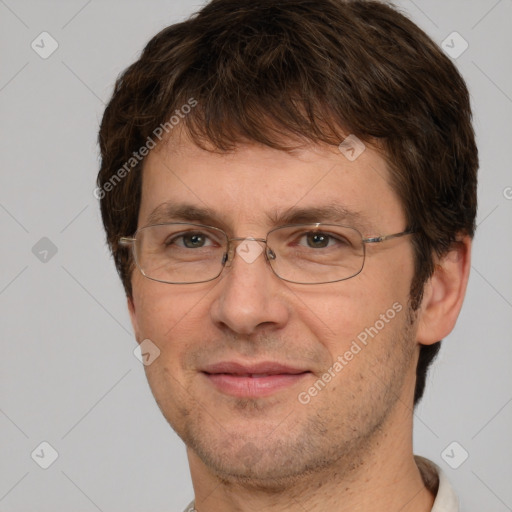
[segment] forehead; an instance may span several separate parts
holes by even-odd
[[[188,138],[182,136],[158,147],[149,154],[144,164],[142,198],[139,219],[139,226],[179,219],[173,217],[187,212],[193,216],[185,220],[211,221],[229,228],[233,225],[260,226],[270,227],[289,222],[329,221],[354,225],[372,232],[380,226],[403,227],[403,214],[401,204],[390,184],[390,177],[384,157],[377,150],[367,146],[357,159],[351,161],[337,147],[312,144],[288,152],[256,144],[240,145],[232,152],[217,152],[201,149]]]

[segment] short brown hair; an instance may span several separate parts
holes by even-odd
[[[417,310],[425,283],[434,270],[434,255],[443,256],[461,234],[473,235],[475,227],[478,156],[472,125],[468,90],[456,67],[429,37],[395,7],[382,2],[358,0],[213,0],[187,21],[167,27],[150,40],[139,59],[121,74],[104,114],[99,135],[102,160],[97,182],[101,195],[101,211],[108,242],[127,295],[131,297],[132,254],[118,245],[118,237],[133,234],[137,228],[143,159],[127,169],[126,162],[153,137],[157,127],[168,123],[169,116],[193,99],[198,105],[180,121],[198,146],[227,152],[243,142],[259,143],[282,150],[291,149],[283,140],[283,133],[297,141],[338,145],[350,132],[366,142],[381,147],[390,169],[392,184],[402,202],[409,228],[414,230],[415,274],[411,287],[411,308]],[[440,342],[421,348],[414,399],[416,404],[423,394],[428,367],[440,348]],[[112,182],[124,167],[123,178]]]

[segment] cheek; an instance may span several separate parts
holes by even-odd
[[[135,279],[133,284],[135,312],[140,332],[140,335],[164,342],[174,331],[183,329],[184,326],[191,324],[190,318],[194,316],[202,306],[203,299],[207,294],[207,290],[200,290],[189,287],[159,283],[142,277]]]
[[[383,334],[394,329],[397,321],[401,323],[408,306],[409,292],[409,284],[404,271],[397,273],[394,269],[385,276],[377,277],[368,272],[348,281],[334,284],[331,290],[323,290],[302,295],[304,307],[299,315],[330,354],[332,361],[350,349],[354,341],[362,343],[379,338],[387,338]]]
[[[190,348],[191,340],[197,339],[200,331],[200,323],[204,321],[204,294],[191,293],[191,289],[181,290],[176,287],[156,282],[152,282],[146,279],[147,283],[138,284],[134,289],[135,314],[138,327],[138,336],[140,340],[149,339],[160,349],[160,356],[149,366],[145,367],[151,385],[157,376],[166,377],[162,372],[170,371],[172,375],[178,376],[181,358]]]
[[[190,376],[183,366],[183,358],[192,347],[193,340],[198,340],[198,335],[201,331],[200,323],[202,318],[204,323],[204,313],[201,309],[204,303],[204,294],[191,293],[190,288],[183,290],[173,286],[151,281],[144,279],[148,282],[137,283],[134,287],[134,302],[140,340],[148,339],[158,347],[159,355],[148,365],[144,367],[147,379],[155,399],[167,420],[175,427],[172,422],[175,415],[168,416],[169,411],[176,411],[191,398],[183,391],[188,388]]]

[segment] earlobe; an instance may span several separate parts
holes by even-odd
[[[419,312],[417,342],[423,345],[430,345],[443,339],[452,331],[462,306],[468,281],[471,262],[471,239],[468,235],[456,242],[450,251],[436,261],[434,273],[425,285],[423,298]]]
[[[139,342],[140,339],[139,334],[138,322],[137,321],[134,300],[133,302],[133,297],[127,297],[127,304],[133,329],[134,331],[137,342]]]

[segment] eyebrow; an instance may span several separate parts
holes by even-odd
[[[197,222],[205,224],[212,223],[221,224],[221,220],[215,212],[208,208],[204,207],[199,207],[191,204],[183,203],[175,203],[171,201],[167,201],[158,206],[149,214],[146,225],[158,224],[170,222],[170,221]]]
[[[352,211],[336,203],[329,203],[321,206],[307,207],[294,207],[284,210],[277,208],[271,213],[267,213],[267,218],[273,226],[291,224],[323,222],[322,223],[346,224],[362,229],[369,229],[373,227],[366,215],[359,211]],[[229,226],[220,214],[209,208],[186,203],[178,203],[167,201],[156,207],[148,216],[146,225],[160,224],[170,222],[196,222],[207,225],[219,226],[225,229]]]
[[[269,215],[269,219],[275,224],[317,223],[316,222],[341,224],[347,223],[355,227],[369,227],[371,224],[368,218],[361,211],[353,211],[335,203],[328,203],[318,207],[293,207],[283,212],[277,210],[273,215]]]

